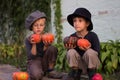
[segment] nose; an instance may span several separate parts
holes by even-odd
[[[76,21],[75,23],[74,21],[74,26],[77,26],[78,25],[78,21]]]
[[[39,25],[38,24],[37,29],[40,29],[42,27]]]

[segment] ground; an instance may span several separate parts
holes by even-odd
[[[0,80],[12,80],[12,73],[17,71],[21,71],[20,70],[13,66],[6,64],[2,65],[4,64],[0,65]],[[119,74],[120,76],[120,72],[117,73],[110,76],[105,76],[105,80],[119,80],[120,78]],[[88,76],[82,75],[81,77],[82,79],[80,80],[88,80]],[[52,79],[45,77],[44,76],[43,80],[61,80],[59,79]]]
[[[12,73],[17,71],[21,71],[15,67],[8,64],[3,64],[1,65],[0,66],[0,80],[12,80]],[[61,80],[59,79],[52,79],[45,77],[44,76],[43,80]],[[87,80],[87,76],[82,76],[82,80]]]
[[[21,71],[20,70],[13,66],[7,64],[6,66],[5,64],[3,65],[4,64],[0,65],[0,80],[12,80],[12,73],[17,71]],[[58,79],[52,79],[45,77],[44,76],[43,80],[60,80]]]

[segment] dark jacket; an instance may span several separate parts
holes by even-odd
[[[25,40],[25,43],[27,54],[28,59],[35,59],[37,57],[43,57],[44,53],[43,49],[44,45],[43,42],[37,43],[36,45],[37,51],[37,55],[32,55],[31,51],[32,45],[28,39],[27,37]]]
[[[97,54],[100,54],[100,44],[97,34],[93,32],[88,32],[88,33],[84,38],[88,40],[91,44],[91,48],[99,53]],[[83,55],[85,51],[84,51],[80,49],[79,48],[78,46],[75,48],[78,53],[82,56]],[[74,33],[71,35],[70,36],[78,37],[76,38],[82,38],[80,37],[79,37],[75,34],[77,33]]]

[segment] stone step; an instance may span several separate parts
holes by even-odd
[[[13,72],[20,71],[20,70],[15,67],[8,64],[0,64],[0,80],[12,80],[12,76]],[[81,80],[88,80],[88,76],[86,75],[81,75]],[[61,80],[59,79],[54,79],[45,77],[41,80]],[[64,74],[67,75],[67,73]]]
[[[12,80],[12,73],[17,71],[21,71],[15,67],[8,64],[1,64],[0,67],[0,80]]]

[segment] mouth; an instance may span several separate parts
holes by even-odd
[[[41,33],[41,30],[37,30],[36,33],[39,34]]]
[[[41,30],[37,30],[37,32],[41,32]]]
[[[75,27],[75,29],[79,29],[81,27]]]

